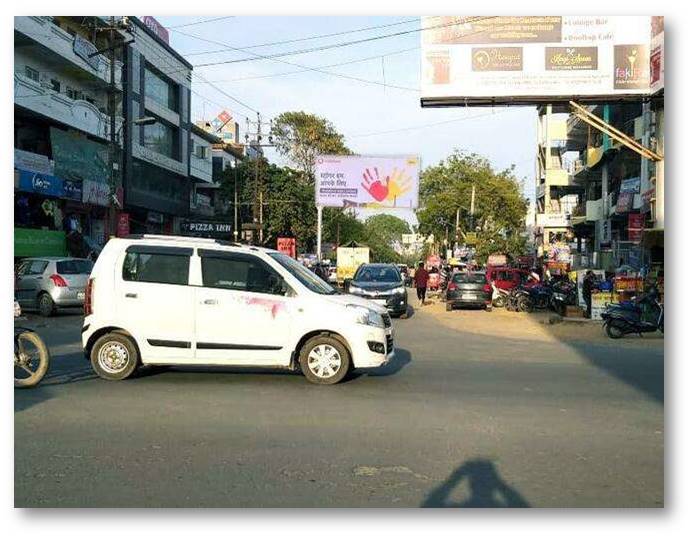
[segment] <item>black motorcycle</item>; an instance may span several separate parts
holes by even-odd
[[[15,326],[14,337],[14,365],[15,377],[14,386],[17,388],[27,388],[36,386],[43,378],[49,369],[50,361],[50,355],[47,347],[38,334],[32,329],[24,327]],[[15,318],[21,317],[21,309],[15,300]]]
[[[553,311],[562,316],[565,316],[566,312],[566,307],[569,305],[576,305],[577,300],[576,293],[576,286],[572,283],[555,283],[552,288],[552,294],[549,301],[549,306]]]
[[[645,294],[631,301],[615,304],[611,304],[606,307],[606,311],[600,314],[604,321],[603,326],[607,335],[611,338],[617,339],[629,334],[640,334],[658,331],[664,332],[664,313],[663,304],[659,303],[658,291],[654,287]]]

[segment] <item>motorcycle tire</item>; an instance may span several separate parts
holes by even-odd
[[[623,337],[627,333],[623,329],[619,323],[613,320],[608,320],[605,325],[605,331],[608,337],[614,339],[619,339]]]
[[[504,296],[499,296],[492,302],[493,306],[497,308],[502,308],[506,306],[506,297]]]
[[[527,297],[523,297],[518,300],[517,305],[518,311],[525,312],[529,312],[533,311],[531,302]]]
[[[35,348],[38,354],[38,363],[35,370],[32,370],[32,374],[25,378],[18,378],[15,376],[14,388],[28,388],[36,386],[43,378],[49,369],[50,361],[50,356],[48,348],[38,334],[28,331],[24,331],[16,337],[17,341],[16,347],[21,355],[27,352],[24,345],[30,346]],[[15,369],[19,368],[26,372],[26,369],[18,365],[22,362],[22,359],[17,357],[17,353],[15,351]]]

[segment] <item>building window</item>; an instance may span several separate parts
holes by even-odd
[[[68,86],[66,89],[66,94],[70,99],[77,100],[82,100],[84,99],[84,95],[82,91],[73,88]]]
[[[178,112],[178,96],[177,85],[163,78],[148,68],[145,68],[145,96],[171,111]]]
[[[52,90],[59,93],[61,89],[61,82],[55,79],[51,79],[50,82]]]
[[[194,152],[195,156],[199,159],[207,159],[209,155],[209,148],[205,146],[199,145],[195,145]]]
[[[39,71],[29,66],[25,66],[25,76],[37,82],[39,82],[40,76]]]
[[[144,146],[158,153],[177,160],[177,150],[175,142],[176,138],[176,133],[175,129],[161,122],[157,122],[156,124],[144,126],[143,130],[144,134]]]

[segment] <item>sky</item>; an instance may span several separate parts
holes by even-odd
[[[533,199],[536,132],[536,109],[529,107],[483,107],[421,108],[419,88],[420,64],[420,31],[403,35],[267,60],[252,55],[268,55],[338,44],[420,28],[420,20],[415,17],[336,16],[322,17],[226,17],[211,21],[209,16],[194,17],[156,17],[170,32],[170,44],[194,65],[192,108],[192,121],[214,118],[222,108],[232,113],[244,133],[246,116],[255,121],[258,110],[264,122],[286,111],[301,110],[325,117],[345,136],[347,146],[358,154],[420,154],[423,168],[437,164],[457,149],[482,154],[499,170],[516,164],[517,177],[524,180],[526,196]],[[303,38],[363,29],[370,30],[314,39]],[[298,39],[292,43],[268,45],[237,51],[228,48],[240,48]],[[326,70],[342,76],[312,71],[285,62]],[[226,62],[208,67],[199,64]],[[345,66],[324,67],[351,61]],[[412,215],[400,215],[411,222]],[[268,158],[278,161],[270,152]],[[244,58],[251,61],[232,62]]]

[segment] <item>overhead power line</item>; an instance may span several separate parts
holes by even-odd
[[[200,21],[193,22],[177,25],[164,27],[170,30],[174,29],[179,28],[197,25],[209,23],[232,18],[236,16],[221,16],[223,17],[218,17],[200,20]]]
[[[217,86],[213,83],[207,80],[201,75],[193,71],[192,73],[194,77],[197,77],[210,86],[229,99],[249,110],[256,113],[259,113],[259,111],[235,97],[230,94]]]
[[[417,88],[406,87],[388,84],[378,81],[374,81],[357,77],[346,75],[304,65],[280,59],[272,59],[272,60],[289,65],[300,68],[307,71],[312,71],[321,73],[336,77],[352,80],[364,83],[408,91],[418,92]],[[201,38],[198,36],[192,36],[202,40],[219,45],[223,45],[231,50],[236,50],[237,48],[218,41]],[[264,56],[253,52],[247,53],[258,57],[262,57]],[[179,33],[186,35],[182,32]],[[193,73],[197,73],[194,70]]]
[[[329,37],[334,37],[347,34],[363,32],[371,30],[385,28],[419,21],[418,17],[398,22],[361,28],[345,31],[326,34],[322,34],[280,41],[272,42],[240,47],[237,48],[240,50],[245,50],[293,43]],[[202,51],[185,54],[184,56],[188,57],[206,54],[210,54],[224,52],[228,52],[228,49],[216,49],[218,50]]]
[[[380,54],[337,63],[312,67],[298,70],[260,75],[241,77],[230,79],[211,81],[218,83],[225,83],[267,78],[303,73],[315,69],[322,69],[347,65],[373,60],[417,50],[421,50],[419,46]]]
[[[408,30],[350,41],[297,50],[283,52],[266,55],[259,55],[253,54],[251,57],[198,64],[193,67],[207,67],[217,65],[238,63],[263,59],[273,59],[327,50],[365,43],[383,39],[405,35],[433,29],[459,25],[461,23],[456,22],[422,28]],[[186,36],[201,39],[197,36],[174,30],[176,32]],[[473,22],[490,17],[480,17],[465,22]],[[233,48],[240,52],[244,52],[243,49]]]
[[[440,125],[476,119],[489,116],[497,115],[499,112],[490,112],[472,116],[468,116],[426,124],[388,130],[375,132],[352,135],[348,135],[349,138],[356,138],[395,133],[432,127]],[[517,111],[519,108],[505,108],[500,111],[500,114]]]

